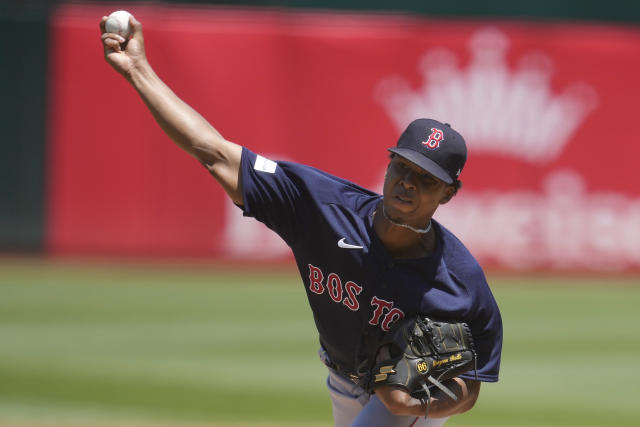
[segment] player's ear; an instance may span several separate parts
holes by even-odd
[[[447,186],[447,187],[445,195],[444,195],[442,199],[441,197],[440,204],[445,204],[451,200],[455,194],[456,192],[455,187],[451,185]]]

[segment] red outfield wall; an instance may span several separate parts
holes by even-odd
[[[461,177],[465,187],[453,201],[439,210],[436,217],[458,234],[483,264],[500,267],[614,270],[640,268],[640,190],[637,160],[640,156],[637,115],[640,110],[640,29],[587,24],[472,21],[421,17],[148,6],[128,7],[143,24],[148,56],[156,71],[175,92],[208,119],[226,137],[268,157],[310,164],[379,191],[387,159],[386,150],[414,117],[431,117],[452,123],[466,138],[471,156]],[[98,26],[100,17],[115,8],[76,6],[60,7],[52,20],[49,79],[48,250],[54,254],[201,256],[219,259],[280,259],[291,257],[286,247],[266,228],[245,217],[227,199],[204,168],[173,145],[159,129],[133,89],[103,61]]]

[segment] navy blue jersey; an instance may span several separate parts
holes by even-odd
[[[434,319],[463,321],[469,324],[475,341],[478,356],[477,379],[484,381],[498,381],[502,339],[502,325],[499,311],[481,268],[466,248],[451,232],[434,220],[433,224],[438,239],[436,252],[427,257],[408,259],[395,259],[389,255],[373,228],[373,216],[383,197],[359,186],[311,167],[289,162],[273,162],[244,148],[242,155],[241,172],[244,214],[256,218],[280,235],[291,248],[304,284],[322,345],[333,362],[347,372],[356,372],[359,365],[374,353],[379,340],[396,320],[422,312]],[[472,371],[462,377],[476,378]]]

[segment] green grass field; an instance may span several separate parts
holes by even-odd
[[[208,267],[146,266],[41,262],[8,258],[0,261],[0,425],[253,425],[331,425],[330,402],[324,386],[325,370],[316,356],[317,336],[299,279],[289,271],[235,271]],[[636,426],[640,417],[640,374],[636,368],[640,352],[640,278],[632,277],[572,278],[489,276],[503,315],[505,334],[500,383],[483,385],[480,398],[473,411],[451,419],[447,426]]]

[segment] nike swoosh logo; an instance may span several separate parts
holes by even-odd
[[[363,249],[363,246],[361,246],[349,244],[345,242],[346,238],[343,238],[338,241],[338,246],[339,248],[348,249]]]

